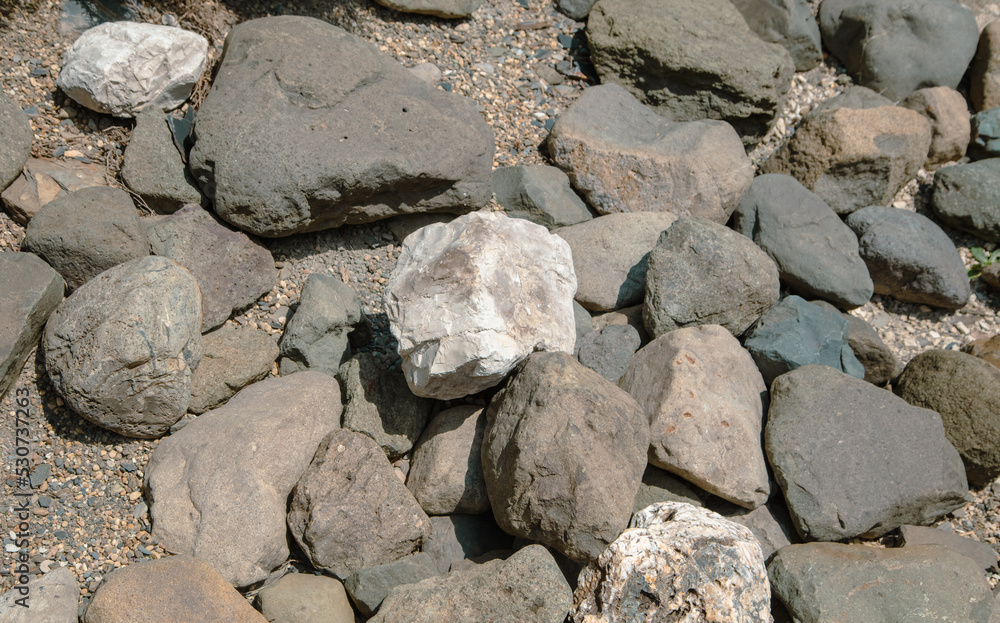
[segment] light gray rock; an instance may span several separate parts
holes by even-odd
[[[430,555],[439,573],[444,574],[449,572],[456,564],[468,559],[479,557],[492,551],[511,549],[515,538],[500,529],[491,514],[471,515],[454,514],[443,516],[435,516],[430,518],[433,529],[431,536],[424,542],[423,551]]]
[[[354,290],[338,278],[322,273],[309,274],[302,288],[297,311],[287,323],[279,345],[281,354],[280,371],[283,376],[310,369],[336,376],[341,365],[350,357],[350,337],[364,317]]]
[[[106,186],[105,167],[92,164],[86,164],[75,159],[70,159],[63,161],[29,158],[24,166],[23,175],[18,176],[0,195],[5,209],[14,221],[23,226],[27,224],[43,206],[51,201],[68,193],[92,186]]]
[[[933,169],[947,162],[960,160],[965,154],[969,146],[972,132],[968,106],[962,94],[949,87],[939,86],[919,89],[900,102],[900,106],[913,110],[925,116],[931,125],[932,133],[931,145],[924,166],[928,169]]]
[[[433,85],[437,85],[441,80],[443,74],[436,64],[429,62],[421,62],[409,68],[410,72],[422,80]]]
[[[575,326],[576,330],[576,339],[575,350],[578,350],[581,338],[594,330],[593,320],[589,312],[574,300],[573,305]]]
[[[597,372],[603,377],[612,382],[617,384],[628,368],[633,356],[642,343],[637,330],[633,326],[627,325],[609,325],[598,331],[594,331],[583,338],[578,348],[577,358],[585,366]]]
[[[557,0],[557,7],[561,12],[577,21],[584,21],[596,0]]]
[[[787,50],[792,58],[797,72],[807,71],[819,65],[823,60],[821,37],[819,27],[812,13],[810,4],[804,0],[735,0],[733,3],[743,16],[751,30],[765,41],[779,44]]]
[[[0,190],[6,189],[9,184],[20,174],[30,154],[33,137],[33,132],[29,119],[15,102],[5,93],[0,93],[0,150]]]
[[[388,8],[406,13],[426,14],[444,18],[462,18],[469,17],[480,5],[483,0],[377,0],[377,3]]]
[[[261,589],[256,598],[256,606],[267,621],[285,623],[355,623],[354,612],[343,585],[336,579],[321,575],[314,575],[306,573],[288,573],[273,584]]]
[[[591,220],[593,217],[586,205],[572,190],[568,176],[558,168],[546,165],[519,165],[496,169],[493,174],[493,188],[497,201],[503,207],[506,214],[513,218],[522,218],[544,226],[550,229],[568,226]]]
[[[857,85],[847,86],[840,94],[818,104],[812,110],[813,114],[825,111],[829,111],[841,108],[854,109],[869,109],[895,105],[894,101],[866,87]]]
[[[202,336],[202,358],[191,379],[191,401],[188,406],[190,413],[200,414],[220,406],[244,387],[264,379],[271,371],[279,349],[272,339],[262,332],[225,327]]]
[[[387,595],[397,586],[415,583],[425,579],[440,575],[433,559],[427,553],[419,552],[392,562],[356,571],[345,579],[344,586],[354,604],[363,616],[370,617],[376,612]]]
[[[486,419],[483,409],[472,405],[463,405],[444,410],[437,415],[426,428],[414,449],[406,484],[425,512],[430,515],[463,514],[475,514],[489,512],[491,507],[482,471],[481,448]]]
[[[790,544],[800,542],[795,530],[789,513],[782,500],[777,499],[748,512],[742,508],[737,514],[728,514],[724,515],[729,520],[749,528],[760,545],[765,562],[769,562],[777,551]]]
[[[164,113],[159,107],[147,107],[136,116],[136,123],[124,154],[124,159],[120,174],[125,184],[142,199],[151,210],[163,214],[170,214],[189,204],[200,204],[202,200],[201,191],[188,171],[180,153],[174,145],[173,138]]]
[[[900,527],[900,535],[903,540],[904,547],[912,547],[922,545],[940,545],[965,556],[976,562],[980,569],[989,570],[997,565],[997,552],[990,544],[935,528],[920,526],[905,525]]]
[[[55,566],[51,571],[38,578],[32,577],[27,585],[17,584],[6,591],[0,599],[0,623],[78,623],[78,610],[79,586],[73,572],[67,567]]]

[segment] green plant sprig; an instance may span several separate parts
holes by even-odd
[[[986,267],[1000,262],[1000,249],[994,250],[992,253],[980,247],[971,247],[970,252],[975,261],[974,265],[968,269],[968,278],[975,279],[981,276],[982,272]]]

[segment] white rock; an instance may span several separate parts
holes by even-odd
[[[178,107],[189,97],[207,62],[208,41],[203,36],[177,28],[136,22],[113,22],[99,25],[82,33],[65,55],[57,86],[78,103],[92,110],[120,117],[133,117],[146,106],[155,105],[166,111]]]
[[[469,395],[496,385],[525,357],[536,350],[574,352],[575,328],[572,302],[577,285],[569,244],[540,225],[490,212],[473,212],[446,224],[432,224],[407,237],[386,289],[385,306],[392,333],[398,341],[406,379],[414,394],[445,400]]]

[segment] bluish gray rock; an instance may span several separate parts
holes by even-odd
[[[976,113],[971,120],[971,141],[968,148],[968,155],[974,160],[1000,157],[1000,106]]]
[[[558,168],[546,165],[519,165],[497,169],[493,173],[492,184],[497,201],[503,207],[506,214],[513,218],[523,218],[551,229],[568,226],[590,220],[593,216],[587,206],[571,188],[568,176]]]
[[[121,177],[127,187],[140,196],[150,209],[157,213],[168,214],[175,212],[187,204],[201,204],[202,194],[196,182],[187,169],[185,162],[175,145],[164,112],[157,106],[146,108],[136,116],[136,124],[124,154]]]
[[[9,184],[20,174],[30,154],[33,137],[33,131],[29,120],[17,104],[11,100],[6,93],[0,93],[0,190],[6,189]]]
[[[956,229],[968,232],[990,241],[1000,241],[1000,158],[991,158],[981,161],[942,168],[935,175],[931,206],[936,217],[945,224]]]
[[[340,367],[350,356],[350,336],[362,319],[362,311],[352,288],[339,279],[327,274],[313,273],[308,276],[302,290],[297,311],[288,322],[279,345],[281,354],[280,371],[283,376],[309,369],[320,371],[333,376],[337,375]]]
[[[418,582],[425,579],[441,575],[430,555],[424,552],[419,552],[392,562],[356,571],[344,580],[344,586],[353,602],[363,616],[370,617],[378,610],[383,600],[395,587]]]
[[[857,359],[864,367],[866,381],[880,387],[884,387],[891,380],[899,363],[894,354],[883,341],[873,326],[863,319],[843,312],[828,302],[814,299],[811,303],[827,310],[841,315],[848,323],[848,342]]]
[[[617,384],[627,369],[634,353],[639,349],[641,342],[637,329],[627,325],[609,325],[598,331],[594,331],[584,337],[579,345],[577,357],[582,364],[594,370],[613,383]]]
[[[797,72],[808,71],[822,62],[822,45],[819,27],[808,2],[804,0],[734,0],[733,3],[744,17],[749,27],[763,40],[781,45],[788,51],[792,58]]]

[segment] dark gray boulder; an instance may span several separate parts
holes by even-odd
[[[578,21],[585,21],[592,7],[596,0],[557,0],[557,6],[559,11],[572,18]]]
[[[899,363],[894,354],[883,341],[873,326],[863,319],[843,312],[826,301],[818,300],[808,301],[820,307],[839,314],[848,322],[848,343],[855,356],[865,369],[864,379],[868,382],[883,388],[892,378]]]
[[[469,17],[480,5],[483,0],[377,0],[377,3],[391,9],[406,13],[424,14],[445,18],[460,18]]]
[[[797,72],[808,71],[821,63],[823,58],[820,30],[809,3],[804,0],[734,0],[733,3],[743,16],[751,30],[765,41],[779,44],[787,50],[792,58]]]
[[[191,379],[191,401],[187,407],[190,412],[200,414],[220,406],[247,385],[263,380],[271,371],[278,354],[278,347],[270,337],[259,331],[223,328],[202,336],[203,356]]]
[[[121,172],[121,177],[126,186],[142,198],[149,208],[161,214],[170,214],[188,204],[200,204],[202,200],[201,192],[174,143],[165,113],[158,106],[151,106],[143,109],[136,117],[136,123],[125,151]]]
[[[981,161],[945,167],[937,171],[935,175],[931,205],[934,215],[943,223],[953,228],[968,232],[990,241],[1000,241],[1000,159],[992,158]]]
[[[991,545],[971,538],[948,532],[942,529],[920,526],[905,525],[900,527],[900,535],[903,540],[903,547],[910,547],[924,545],[939,545],[970,558],[978,564],[980,569],[989,570],[997,565],[997,552]]]
[[[440,575],[432,558],[427,553],[419,552],[395,561],[355,571],[344,580],[344,587],[357,609],[366,617],[371,617],[379,608],[383,600],[395,587],[418,582],[422,580]]]
[[[281,356],[280,371],[283,376],[309,369],[320,371],[333,376],[337,375],[340,367],[350,356],[350,338],[363,317],[360,305],[352,288],[336,277],[321,273],[313,273],[308,276],[302,289],[297,310],[287,324],[279,344]]]
[[[5,189],[21,172],[30,154],[33,137],[33,132],[29,119],[15,102],[11,100],[6,93],[0,93],[0,190]]]
[[[472,405],[461,405],[442,411],[433,418],[415,445],[406,484],[425,512],[430,515],[461,514],[474,514],[490,512],[490,505],[482,469],[481,449],[486,420],[483,408]]]
[[[609,325],[598,331],[594,331],[585,336],[578,344],[577,358],[585,366],[597,372],[603,377],[612,382],[617,384],[628,368],[633,356],[642,343],[636,329],[627,325]]]
[[[467,212],[481,207],[490,199],[493,150],[493,132],[470,103],[426,83],[371,44],[332,25],[304,16],[265,17],[239,24],[230,31],[216,81],[200,109],[194,128],[196,143],[190,155],[191,171],[221,217],[244,231],[272,237],[376,220],[399,214],[427,211]]]
[[[498,169],[493,172],[492,183],[497,202],[503,207],[506,214],[513,218],[523,218],[551,229],[568,226],[590,220],[593,216],[587,206],[571,188],[568,176],[558,168],[546,165],[518,165]]]

